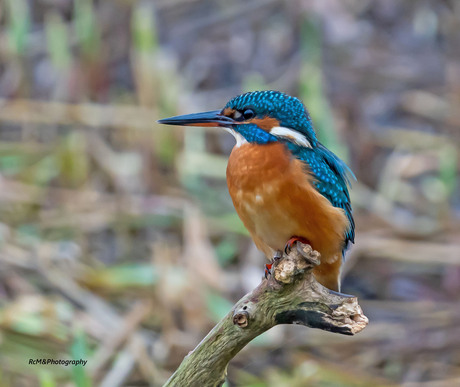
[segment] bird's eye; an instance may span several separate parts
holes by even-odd
[[[245,120],[248,120],[254,117],[255,115],[254,111],[251,109],[247,109],[243,112],[243,116]]]

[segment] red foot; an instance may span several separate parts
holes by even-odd
[[[275,251],[272,262],[268,264],[265,265],[265,269],[264,274],[265,278],[268,279],[268,276],[271,275],[271,271],[274,264],[275,265],[282,257],[282,253],[279,251]]]
[[[268,277],[271,273],[271,269],[273,265],[273,263],[268,263],[270,264],[265,264],[265,268],[264,273],[265,279],[268,279]]]
[[[303,237],[292,236],[287,242],[284,250],[286,254],[289,254],[293,247],[296,242],[300,242],[304,244],[308,244],[311,245],[310,241],[307,239]]]

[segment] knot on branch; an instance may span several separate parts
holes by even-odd
[[[249,321],[250,317],[249,318],[249,313],[247,310],[247,306],[244,306],[243,308],[236,311],[235,312],[233,316],[233,325],[237,325],[241,328],[245,328],[249,325]]]

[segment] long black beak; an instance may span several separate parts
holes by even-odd
[[[217,110],[216,111],[212,111],[178,116],[162,119],[157,122],[163,124],[171,125],[190,126],[203,126],[218,127],[216,126],[229,127],[236,122],[231,118],[221,114],[221,111]]]

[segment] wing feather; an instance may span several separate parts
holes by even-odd
[[[286,142],[287,147],[295,157],[305,163],[308,167],[315,179],[314,186],[321,194],[329,200],[334,207],[343,209],[348,219],[349,223],[345,236],[342,253],[344,254],[350,242],[354,244],[355,232],[355,225],[348,188],[350,185],[350,177],[355,179],[355,176],[345,163],[320,143],[313,149],[304,147],[290,142]]]

